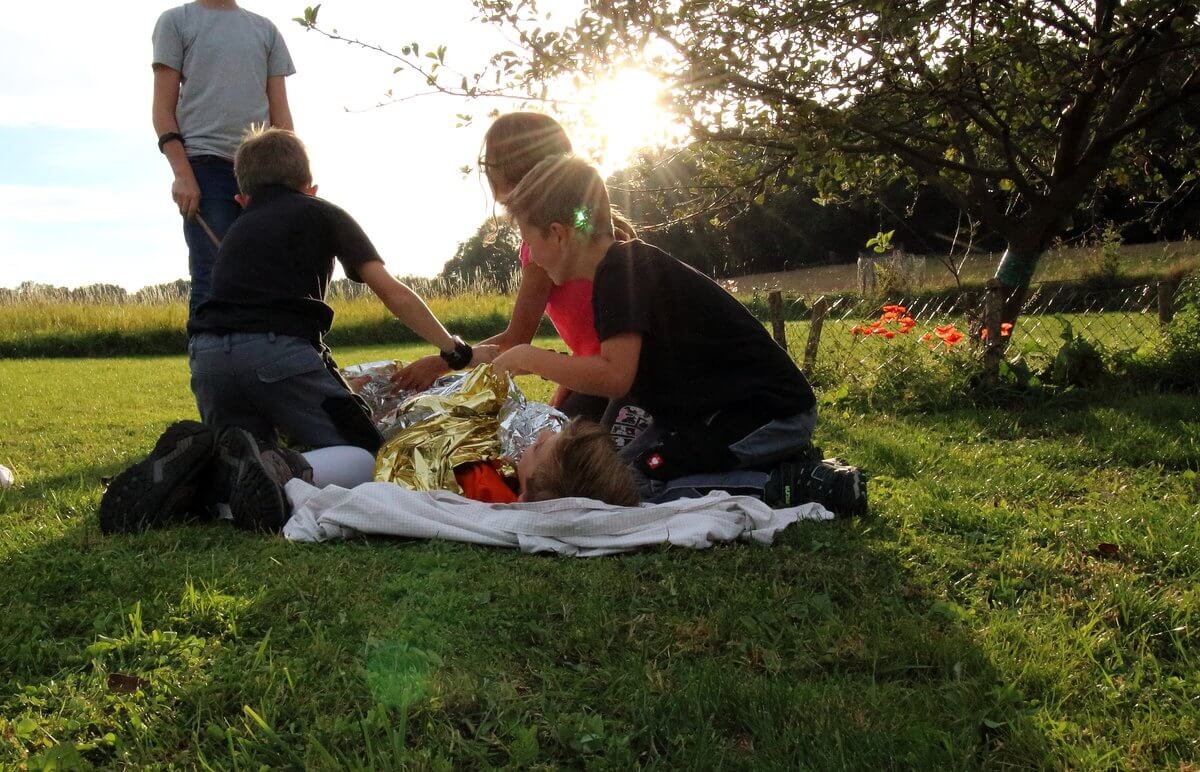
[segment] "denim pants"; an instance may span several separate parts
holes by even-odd
[[[351,444],[376,453],[382,440],[362,402],[351,392],[326,351],[301,338],[271,333],[198,333],[188,342],[191,385],[203,423],[218,432],[230,426],[247,430],[258,439],[274,443],[281,433],[291,444],[316,448]]]
[[[233,197],[239,193],[232,162],[218,156],[204,155],[189,158],[201,195],[199,213],[219,239],[223,239],[230,226],[241,212],[241,207]],[[217,254],[217,248],[196,218],[184,221],[184,235],[189,251],[189,272],[191,279],[191,288],[189,301],[189,318],[194,317],[196,310],[211,294],[212,276]]]

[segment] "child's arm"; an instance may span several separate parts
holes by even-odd
[[[521,269],[522,278],[510,320],[506,330],[481,342],[478,346],[495,345],[502,351],[523,343],[528,343],[532,340],[541,321],[553,284],[543,269],[531,263]],[[399,371],[394,380],[402,389],[425,390],[439,377],[450,371],[449,365],[439,356],[431,355],[418,360]]]
[[[267,93],[269,112],[269,120],[272,127],[293,131],[294,126],[287,95],[284,76],[272,76],[267,79]]]
[[[628,394],[636,376],[642,341],[641,333],[627,333],[603,340],[600,355],[585,357],[574,357],[524,344],[516,346],[496,358],[493,363],[498,370],[519,373],[525,372],[538,375],[576,392],[611,398],[617,398]]]
[[[521,269],[521,281],[508,327],[503,332],[486,340],[482,343],[498,345],[502,352],[514,346],[531,342],[543,317],[547,303],[554,285],[548,274],[538,265],[530,263]]]
[[[436,347],[441,351],[453,351],[456,344],[455,340],[428,308],[424,301],[410,288],[389,274],[384,264],[376,259],[358,266],[359,276],[372,290],[386,307],[403,323],[423,339]]]
[[[179,132],[176,111],[180,91],[181,75],[179,71],[161,64],[154,66],[154,79],[152,109],[152,122],[157,136]],[[175,175],[171,190],[172,197],[182,215],[189,219],[198,212],[200,201],[200,191],[182,141],[168,141],[161,147]]]

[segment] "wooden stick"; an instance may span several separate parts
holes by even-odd
[[[987,333],[984,342],[984,365],[983,378],[986,385],[995,386],[999,381],[999,365],[1004,353],[1004,347],[1000,334],[1000,320],[1005,298],[1002,285],[997,279],[990,279],[986,285],[985,306],[981,329]]]
[[[769,310],[772,324],[773,336],[776,341],[786,352],[788,348],[786,336],[786,330],[783,315],[783,304],[781,291],[777,290],[773,290],[768,294]]]
[[[215,233],[200,214],[197,211],[195,217],[201,227],[217,249],[219,249],[221,245],[221,240],[217,237]]]
[[[815,367],[824,320],[829,310],[829,301],[822,296],[814,303],[812,310],[809,333],[805,349],[803,370],[810,375]]]
[[[1169,281],[1158,281],[1157,286],[1158,314],[1160,323],[1165,326],[1172,322],[1174,310],[1173,305],[1174,288],[1174,283]]]

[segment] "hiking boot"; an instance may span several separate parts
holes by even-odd
[[[195,421],[180,421],[170,425],[159,438],[152,452],[143,460],[126,469],[110,481],[101,499],[99,509],[99,525],[104,534],[137,532],[171,523],[203,518],[203,511],[195,506],[197,494],[214,454],[215,438],[210,429]]]
[[[867,513],[867,501],[866,478],[861,470],[835,457],[813,462],[802,455],[799,459],[782,462],[772,471],[764,493],[764,500],[773,508],[790,507],[816,501],[839,517],[862,516]]]
[[[248,530],[279,533],[288,518],[290,510],[283,488],[288,480],[297,477],[312,482],[312,470],[302,456],[294,451],[279,449],[268,443],[260,443],[246,430],[230,427],[221,433],[215,464],[214,485],[219,516],[232,521],[235,526]]]

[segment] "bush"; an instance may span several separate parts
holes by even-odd
[[[821,395],[825,402],[831,404],[847,404],[891,412],[910,410],[927,410],[957,407],[973,399],[973,392],[982,372],[982,362],[978,352],[967,345],[948,346],[941,343],[931,345],[913,335],[889,340],[873,337],[856,342],[856,346],[889,347],[888,357],[881,365],[845,368],[818,365],[812,379],[818,384],[831,387]]]

